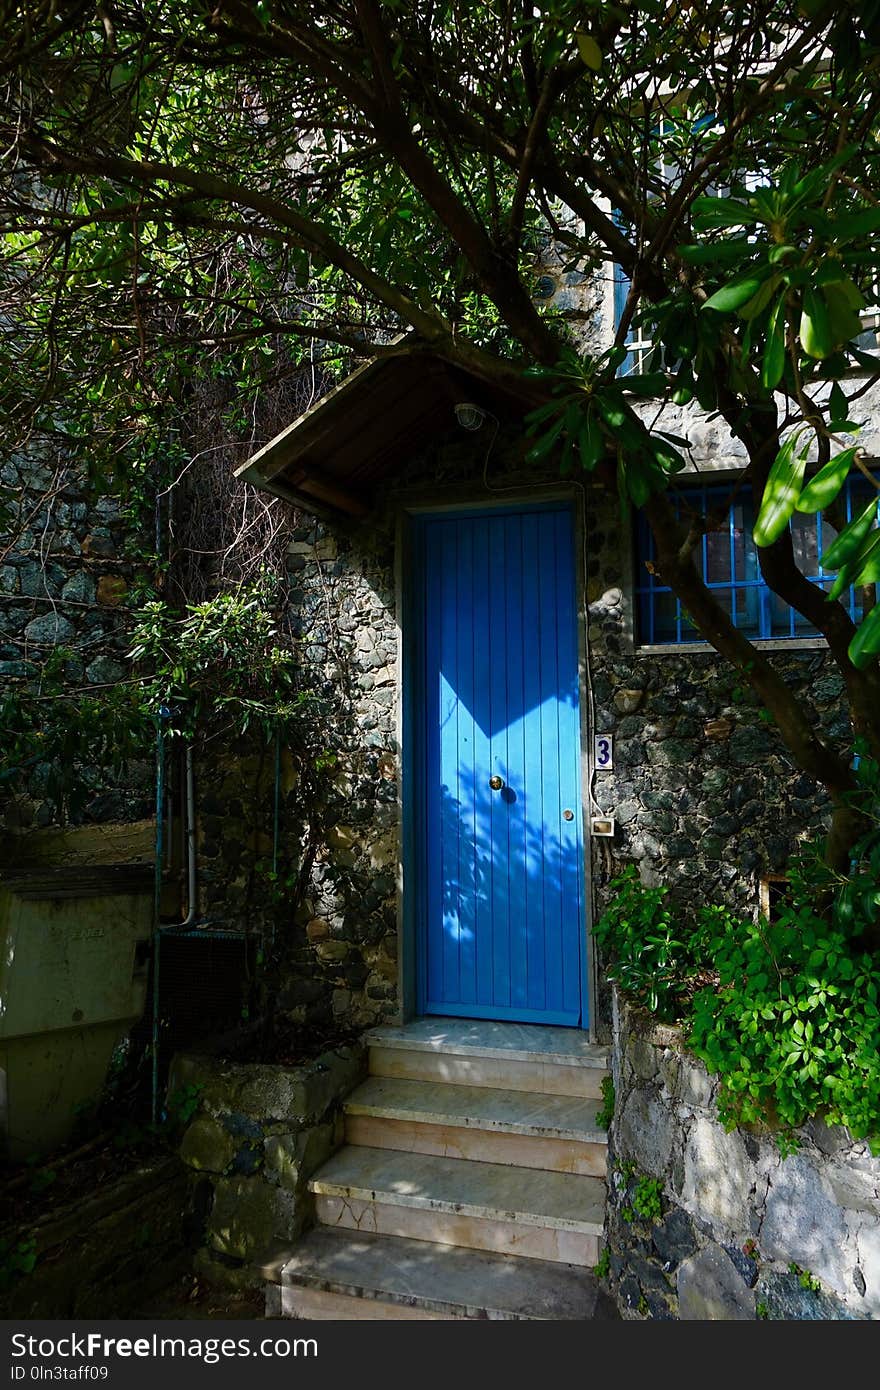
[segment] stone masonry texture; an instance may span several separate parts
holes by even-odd
[[[625,1317],[670,1320],[880,1320],[880,1159],[842,1130],[813,1121],[800,1132],[798,1152],[783,1158],[770,1132],[724,1131],[714,1108],[715,1083],[698,1060],[688,1053],[676,1028],[657,1025],[615,995],[614,1058],[615,1109],[609,1135],[609,1193],[606,1222],[610,1286]],[[633,1203],[648,1183],[660,1193],[660,1209],[650,1219],[640,1215]]]

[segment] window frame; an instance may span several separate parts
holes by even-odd
[[[631,554],[630,581],[632,649],[635,654],[674,654],[712,652],[715,648],[699,636],[691,640],[681,636],[687,622],[681,615],[681,604],[670,587],[656,581],[644,565],[653,559],[653,540],[645,516],[636,512],[631,530]],[[754,552],[750,526],[744,525],[743,568],[748,577],[737,581],[737,558],[734,553],[733,512],[738,499],[751,498],[751,489],[745,484],[728,507],[729,577],[709,581],[709,591],[728,591],[731,595],[731,617],[737,614],[737,601],[734,595],[753,594],[757,623],[737,627],[756,649],[793,651],[827,649],[827,639],[810,626],[806,631],[772,632],[770,608],[775,597],[760,575],[755,556],[751,556],[754,573],[749,574],[749,545]],[[679,492],[684,502],[701,493],[704,508],[709,509],[731,491],[739,474],[708,471],[681,475]],[[677,638],[653,640],[652,626],[645,623],[646,606],[655,603],[657,596],[671,594],[675,601]],[[827,591],[837,572],[825,572],[821,565],[823,543],[821,514],[805,515],[816,531],[817,574],[805,577]],[[860,497],[859,479],[853,475],[846,485],[847,520],[851,519],[857,506],[868,497],[866,484],[864,499]],[[847,609],[855,621],[857,601],[855,587],[848,590]],[[708,531],[701,540],[704,571],[708,549]],[[796,617],[795,610],[789,609],[789,626],[794,629]]]

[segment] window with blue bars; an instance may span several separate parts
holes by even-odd
[[[694,558],[703,580],[736,626],[750,639],[790,640],[818,635],[812,625],[770,590],[761,577],[757,551],[752,538],[754,511],[752,493],[743,487],[727,507],[727,515],[720,527],[704,534]],[[652,535],[642,514],[637,517],[637,562],[635,594],[638,642],[643,645],[681,645],[703,640],[671,589],[647,567],[656,559]],[[837,573],[823,569],[822,559],[837,532],[823,515],[795,513],[791,523],[795,561],[808,580],[827,591],[832,585]],[[731,494],[731,486],[715,485],[683,490],[669,498],[682,521],[696,510],[705,514],[717,514]],[[863,508],[871,490],[869,482],[855,476],[847,481],[842,498],[847,522]],[[851,587],[843,599],[854,622],[863,616],[862,592]]]

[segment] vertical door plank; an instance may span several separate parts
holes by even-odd
[[[543,839],[542,698],[541,661],[543,628],[546,620],[541,610],[539,581],[540,565],[539,540],[534,514],[522,517],[523,550],[522,594],[523,599],[521,619],[525,674],[524,689],[524,731],[525,743],[524,798],[526,854],[525,878],[526,895],[524,945],[526,960],[526,996],[522,1003],[529,1009],[544,1009],[544,966]]]
[[[490,762],[490,655],[489,596],[494,577],[492,560],[494,552],[492,542],[497,526],[497,518],[479,518],[473,522],[473,580],[472,603],[473,663],[473,752],[474,782],[473,786],[474,856],[474,911],[475,999],[482,1006],[490,1007],[495,1003],[493,983],[494,949],[492,882],[493,843],[492,838],[492,799],[495,795],[488,786]]]
[[[509,857],[507,866],[510,994],[511,1008],[526,1008],[527,982],[528,849],[526,825],[527,785],[526,750],[526,719],[528,674],[533,664],[524,643],[523,538],[523,516],[515,514],[507,519],[505,543],[506,584],[505,605],[505,644],[507,653],[508,749],[509,770],[507,780],[517,800],[510,815],[508,833]]]
[[[558,640],[557,598],[555,548],[555,513],[541,513],[535,518],[539,566],[536,578],[541,616],[538,659],[540,675],[541,805],[543,851],[541,870],[543,932],[540,975],[537,968],[532,986],[537,1006],[556,1012],[562,1007],[561,972],[560,829],[559,779]]]
[[[441,802],[441,887],[440,922],[442,965],[440,975],[429,990],[429,999],[452,1002],[460,999],[459,951],[461,826],[459,806],[459,712],[457,659],[458,645],[458,540],[456,528],[445,526],[441,530],[440,567],[436,580],[440,591],[440,644],[436,655],[440,694],[440,721],[439,795]]]
[[[575,600],[575,571],[572,527],[569,516],[560,513],[556,515],[557,616],[560,683],[558,708],[560,725],[560,805],[575,812],[572,822],[560,821],[562,845],[560,876],[563,922],[561,939],[562,1009],[568,1012],[580,1008],[584,919],[583,868],[583,825],[580,756],[579,670]]]
[[[511,1005],[511,941],[510,924],[512,897],[518,889],[515,863],[520,802],[509,800],[517,795],[515,785],[521,762],[515,762],[508,748],[515,748],[518,735],[521,748],[522,653],[520,644],[509,642],[507,627],[508,592],[519,570],[519,526],[517,517],[503,516],[494,518],[491,527],[492,548],[491,581],[489,585],[488,627],[490,748],[487,776],[497,775],[505,779],[504,793],[490,793],[491,898],[494,949],[492,991],[494,1003],[505,1010]],[[514,535],[518,545],[515,559],[512,552]]]
[[[460,823],[458,865],[458,882],[459,1002],[473,1004],[477,1002],[476,977],[476,858],[477,850],[475,808],[474,632],[473,625],[474,599],[474,521],[468,519],[458,522],[458,584],[456,657],[455,662],[458,723],[458,757],[457,800]]]
[[[423,1007],[427,1000],[443,998],[444,905],[445,901],[444,887],[445,829],[442,823],[441,733],[448,716],[448,693],[441,690],[441,662],[437,659],[442,647],[445,566],[443,548],[449,545],[448,531],[439,523],[429,521],[423,529],[422,561],[424,568],[425,617],[420,672],[422,684],[416,693],[417,700],[424,691],[425,821],[424,841],[419,858],[425,873],[423,936],[421,941],[423,957],[420,963],[420,1002]]]

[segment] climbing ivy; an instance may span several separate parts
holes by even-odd
[[[788,893],[771,920],[745,918],[719,905],[706,905],[692,910],[672,906],[666,890],[642,887],[632,867],[612,883],[614,897],[597,925],[597,935],[609,956],[608,972],[642,1007],[662,1017],[678,1017],[689,1047],[720,1080],[717,1109],[725,1126],[770,1124],[785,1155],[796,1147],[796,1130],[813,1116],[848,1127],[854,1137],[867,1139],[875,1153],[880,1153],[880,964],[865,943],[873,939],[880,910],[880,779],[876,763],[863,755],[856,773],[859,790],[851,799],[865,826],[845,875],[828,869],[818,844],[808,848],[790,867]]]

